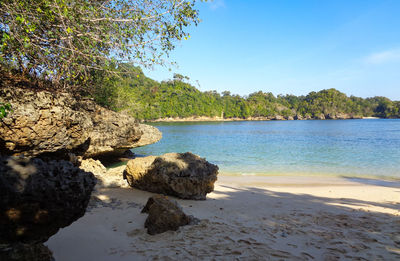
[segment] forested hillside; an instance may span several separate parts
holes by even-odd
[[[387,118],[400,118],[400,102],[383,97],[375,97],[365,99],[344,94],[335,89],[322,90],[318,92],[312,92],[305,96],[283,95],[274,96],[272,93],[259,91],[244,97],[232,94],[228,91],[220,93],[213,91],[202,92],[186,82],[189,78],[175,74],[172,80],[160,82],[155,81],[145,76],[140,68],[128,65],[124,65],[123,71],[130,73],[124,73],[119,77],[99,81],[94,93],[98,103],[117,111],[125,111],[139,119],[148,120],[170,117],[179,117],[202,116],[232,118],[266,117],[271,118],[316,118],[320,119],[353,118],[371,116]]]

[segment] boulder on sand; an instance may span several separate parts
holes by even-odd
[[[32,245],[32,251],[36,249],[42,253],[44,249],[37,244],[45,242],[61,228],[67,226],[84,215],[95,183],[95,178],[92,173],[88,173],[76,167],[72,163],[65,161],[50,161],[46,162],[38,158],[0,157],[0,257],[9,253],[18,257],[14,250],[18,248],[27,249],[20,245]]]
[[[166,196],[157,195],[148,199],[147,205],[143,208],[142,213],[148,213],[149,215],[145,222],[145,228],[147,228],[148,234],[153,235],[165,232],[171,230],[176,231],[180,226],[184,226],[189,224],[196,219],[191,216],[189,216],[184,213],[178,203],[174,201],[169,200]]]
[[[218,166],[210,163],[196,155],[189,152],[184,153],[168,153],[161,156],[152,156],[134,159],[129,161],[123,175],[127,180],[130,186],[147,191],[174,196],[184,199],[206,200],[206,194],[212,192],[214,188],[214,184],[217,179],[218,170]]]

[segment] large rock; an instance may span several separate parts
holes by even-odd
[[[40,159],[32,159],[12,157],[1,157],[0,162],[0,247],[5,249],[7,245],[11,246],[14,244],[35,244],[47,241],[49,237],[55,234],[60,228],[65,227],[84,215],[92,191],[95,184],[95,179],[93,174],[85,172],[74,166],[70,162],[64,161],[53,161],[45,162]]]
[[[154,156],[133,159],[129,161],[124,174],[130,186],[152,192],[175,196],[181,198],[185,199],[206,200],[206,194],[212,192],[214,188],[214,184],[217,179],[218,170],[218,166],[210,163],[196,155],[186,151],[186,153],[169,153],[158,157]]]
[[[41,243],[29,244],[21,244],[19,243],[4,249],[0,249],[0,260],[5,261],[54,261],[53,255],[51,251],[46,246]]]
[[[90,172],[94,174],[97,180],[97,187],[118,188],[125,188],[129,187],[128,183],[123,177],[123,173],[126,167],[125,165],[120,166],[107,169],[100,161],[89,158],[90,159],[81,159],[77,162],[77,166],[81,169],[87,172]]]
[[[11,103],[13,111],[0,122],[0,154],[5,155],[16,155],[23,154],[28,156],[47,155],[47,154],[65,156],[69,153],[90,157],[101,155],[107,153],[122,153],[127,149],[142,146],[156,142],[161,138],[161,134],[155,127],[139,124],[130,116],[110,111],[99,106],[89,99],[76,99],[71,94],[45,91],[38,91],[30,89],[24,89],[14,86],[3,86],[0,82],[0,95],[2,102]]]
[[[157,195],[148,199],[147,205],[143,208],[142,213],[149,213],[148,217],[145,222],[145,228],[147,228],[148,234],[153,235],[165,232],[170,230],[175,231],[181,226],[184,226],[190,224],[193,217],[186,215],[178,204],[174,201],[169,200],[164,196]]]

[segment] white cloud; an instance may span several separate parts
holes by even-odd
[[[400,48],[396,49],[393,49],[375,53],[373,53],[369,55],[365,58],[365,62],[368,64],[381,64],[393,62],[400,62]]]
[[[224,0],[213,0],[209,2],[208,1],[211,10],[215,10],[220,8],[224,8],[226,7],[225,2]]]

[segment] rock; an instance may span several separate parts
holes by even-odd
[[[350,115],[351,119],[362,119],[363,117],[364,116],[356,115],[351,115],[351,117]]]
[[[92,174],[83,171],[66,161],[54,161],[44,162],[43,160],[34,158],[0,157],[0,245],[4,245],[23,244],[35,244],[45,242],[61,228],[65,227],[84,215],[88,203],[96,180]]]
[[[152,126],[143,124],[139,124],[139,129],[142,133],[142,134],[139,140],[135,143],[135,147],[145,146],[146,145],[154,143],[162,139],[162,133],[156,128]]]
[[[349,119],[354,118],[350,115],[345,113],[339,113],[336,115],[337,119]]]
[[[155,127],[139,124],[130,116],[110,111],[97,105],[92,100],[74,98],[71,94],[45,91],[37,91],[33,89],[24,89],[14,86],[3,86],[0,82],[0,95],[2,102],[11,103],[13,111],[0,122],[0,154],[5,155],[19,155],[34,156],[51,154],[52,156],[59,155],[65,159],[69,152],[86,157],[92,157],[108,153],[122,153],[128,149],[153,143],[161,139],[161,134]]]
[[[307,113],[306,115],[305,113],[304,119],[307,120],[311,120],[312,119],[311,115]]]
[[[152,192],[174,196],[185,199],[206,200],[206,194],[212,192],[214,188],[214,184],[217,179],[218,170],[218,166],[211,164],[204,159],[187,151],[186,153],[169,153],[158,157],[154,156],[133,159],[129,161],[124,174],[130,186]]]
[[[325,120],[325,115],[321,113],[322,114],[318,114],[314,115],[314,118],[317,119],[321,120]]]
[[[302,115],[298,114],[294,116],[294,120],[303,120],[303,119]]]
[[[127,182],[124,178],[123,173],[126,167],[125,165],[120,166],[107,169],[100,161],[89,158],[90,159],[81,159],[79,163],[79,168],[87,172],[90,172],[94,174],[97,180],[97,184],[96,187],[116,188],[128,188],[129,186]]]
[[[294,117],[293,116],[289,116],[288,115],[287,120],[294,120]]]
[[[91,158],[87,158],[89,159],[84,159],[80,160],[79,164],[79,168],[87,172],[90,172],[97,176],[101,176],[105,174],[107,171],[106,167],[98,160],[95,160]]]
[[[147,228],[148,234],[153,235],[165,232],[170,230],[175,231],[181,226],[187,225],[191,223],[192,217],[186,215],[178,204],[174,201],[168,200],[168,198],[160,195],[156,195],[148,199],[147,205],[143,208],[142,213],[149,213],[148,217],[145,222],[145,228]]]
[[[280,115],[276,115],[273,119],[274,120],[284,120],[284,117]]]
[[[48,248],[41,243],[36,244],[16,244],[11,247],[2,250],[0,245],[0,260],[9,261],[54,261],[52,253]]]
[[[332,113],[329,113],[325,115],[325,119],[337,119],[337,118],[336,114]]]

